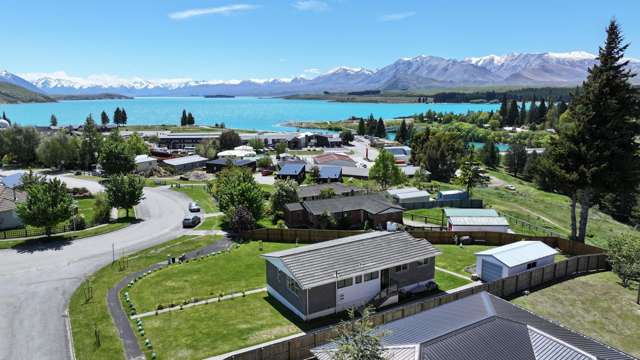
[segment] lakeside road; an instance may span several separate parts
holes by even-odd
[[[176,238],[184,233],[180,223],[190,200],[183,194],[162,187],[158,188],[145,188],[145,199],[136,209],[136,214],[140,221],[121,230],[98,236],[67,242],[28,244],[16,249],[0,250],[0,327],[0,359],[64,359],[70,359],[65,313],[71,295],[86,277],[112,261],[114,245],[116,255],[134,252]],[[74,186],[90,185],[90,181],[74,179]]]

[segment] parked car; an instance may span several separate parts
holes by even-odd
[[[269,176],[273,174],[273,170],[271,169],[265,169],[261,170],[261,175],[264,176]]]
[[[183,228],[191,228],[195,227],[201,222],[201,218],[198,216],[189,214],[184,217],[182,224],[183,224]]]
[[[192,213],[196,212],[200,212],[202,210],[196,202],[190,202],[189,205],[189,212],[193,212]]]

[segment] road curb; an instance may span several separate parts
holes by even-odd
[[[72,330],[69,312],[69,308],[67,307],[63,315],[65,318],[66,335],[69,352],[69,356],[71,360],[76,360]]]

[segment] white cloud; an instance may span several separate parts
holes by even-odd
[[[321,73],[320,69],[316,68],[307,68],[309,69],[304,69],[303,72],[307,74],[317,74]]]
[[[169,18],[176,20],[181,20],[190,18],[196,16],[209,15],[213,14],[224,15],[230,15],[236,12],[255,10],[260,6],[255,5],[245,4],[232,4],[234,5],[229,5],[217,7],[203,8],[190,9],[168,14]]]
[[[293,3],[293,7],[301,11],[308,11],[321,12],[329,10],[329,6],[326,2],[318,0],[300,0]]]
[[[390,14],[386,14],[379,17],[379,21],[385,22],[400,21],[416,15],[416,12],[412,11],[408,11],[406,12],[394,13]]]

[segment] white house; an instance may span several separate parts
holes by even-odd
[[[233,150],[228,150],[217,153],[218,158],[223,159],[242,159],[251,157],[256,157],[256,152],[251,147],[247,146],[251,150],[244,148],[244,145],[242,149],[237,149],[242,147],[237,147]]]
[[[552,264],[555,256],[558,252],[541,241],[521,241],[475,253],[476,259],[476,272],[483,281],[488,282],[520,273],[534,268]]]
[[[134,161],[135,161],[136,171],[140,173],[147,173],[157,167],[158,163],[156,158],[145,154],[141,155],[136,155]]]
[[[16,212],[16,205],[21,202],[25,201],[27,196],[25,192],[10,188],[4,185],[0,184],[0,229],[2,230],[20,227],[23,225],[22,221],[18,216]]]

